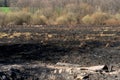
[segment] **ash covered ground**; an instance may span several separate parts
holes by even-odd
[[[120,65],[120,41],[119,43],[120,37],[120,31],[119,26],[94,26],[96,27],[90,26],[51,26],[3,26],[5,27],[0,27],[0,80],[120,80],[120,71],[119,73]],[[87,67],[101,65],[106,65],[108,71],[104,72],[105,71],[99,71],[94,73],[89,73],[85,71],[81,71],[77,73],[73,72],[68,72],[58,70],[57,72],[55,67],[58,62],[79,65],[79,67]],[[80,75],[84,75],[82,78],[78,77]],[[75,69],[76,67],[72,68]]]

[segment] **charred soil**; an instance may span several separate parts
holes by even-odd
[[[55,71],[51,68],[46,67],[45,65],[56,65],[57,62],[60,62],[73,64],[77,64],[81,66],[90,66],[103,65],[107,65],[108,67],[113,66],[113,70],[119,70],[120,68],[120,30],[119,26],[90,26],[75,26],[71,27],[67,26],[24,26],[17,25],[19,26],[13,25],[15,26],[6,26],[0,27],[0,62],[1,66],[0,71],[0,80],[18,80],[48,80],[54,80],[50,78],[52,77],[56,80],[62,79],[63,80],[73,80],[75,79],[75,75],[67,74],[68,73],[54,74],[50,72]],[[115,75],[108,75],[97,73],[98,74],[91,75],[86,79],[82,79],[85,80],[120,80],[120,75],[119,73]],[[70,77],[68,78],[64,78],[68,76]],[[6,79],[2,79],[5,78],[6,76]]]

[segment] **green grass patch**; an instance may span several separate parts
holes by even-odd
[[[11,11],[9,7],[0,7],[0,12],[4,12],[7,13]]]

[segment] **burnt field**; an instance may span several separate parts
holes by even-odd
[[[67,74],[65,75],[71,77],[68,79],[63,77],[62,74],[56,74],[52,75],[52,78],[56,76],[59,78],[51,79],[48,79],[48,74],[51,75],[50,72],[54,70],[41,65],[56,65],[57,62],[68,63],[73,64],[77,64],[81,66],[90,66],[103,65],[107,65],[108,67],[113,66],[113,70],[119,70],[120,68],[120,27],[118,26],[37,26],[39,25],[33,26],[17,26],[13,25],[15,26],[6,26],[0,27],[0,62],[1,66],[0,70],[2,74],[3,73],[5,72],[8,77],[8,72],[10,71],[5,69],[12,68],[17,68],[13,65],[16,65],[20,67],[18,72],[13,69],[11,70],[13,71],[20,75],[20,74],[24,67],[24,69],[23,73],[28,75],[26,76],[30,78],[22,79],[22,78],[19,80],[59,80],[60,77],[60,79],[65,80],[73,80],[72,76]],[[107,75],[95,74],[84,80],[120,80],[120,74],[112,75]],[[44,73],[43,75],[44,70],[48,70],[45,75]],[[38,74],[42,76],[42,78],[39,78]],[[11,76],[11,80],[15,80],[17,79],[13,79]],[[36,67],[32,67],[36,65]],[[14,67],[9,67],[12,66]],[[26,73],[28,72],[29,74]],[[0,76],[1,78],[1,73]]]

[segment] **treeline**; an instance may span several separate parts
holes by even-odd
[[[116,25],[120,24],[120,0],[9,0],[9,5],[12,11],[8,13],[0,13],[0,17],[2,20],[1,19],[0,24],[11,24],[9,23],[20,24],[26,23],[29,24],[39,24],[44,25],[42,24],[49,25],[57,25],[61,24],[74,25],[78,24],[93,25]],[[3,17],[5,19],[2,19]]]
[[[93,11],[95,11],[100,8],[102,11],[112,13],[120,12],[120,0],[9,0],[11,5],[11,6],[22,7],[30,7],[45,8],[49,8],[47,7],[52,8],[64,8],[68,5],[71,6],[69,5],[73,6],[73,3],[75,5],[74,7],[78,8],[76,6],[79,5],[81,5],[81,3],[85,3],[93,8]]]
[[[10,6],[10,0],[0,0],[0,7],[6,7]]]

